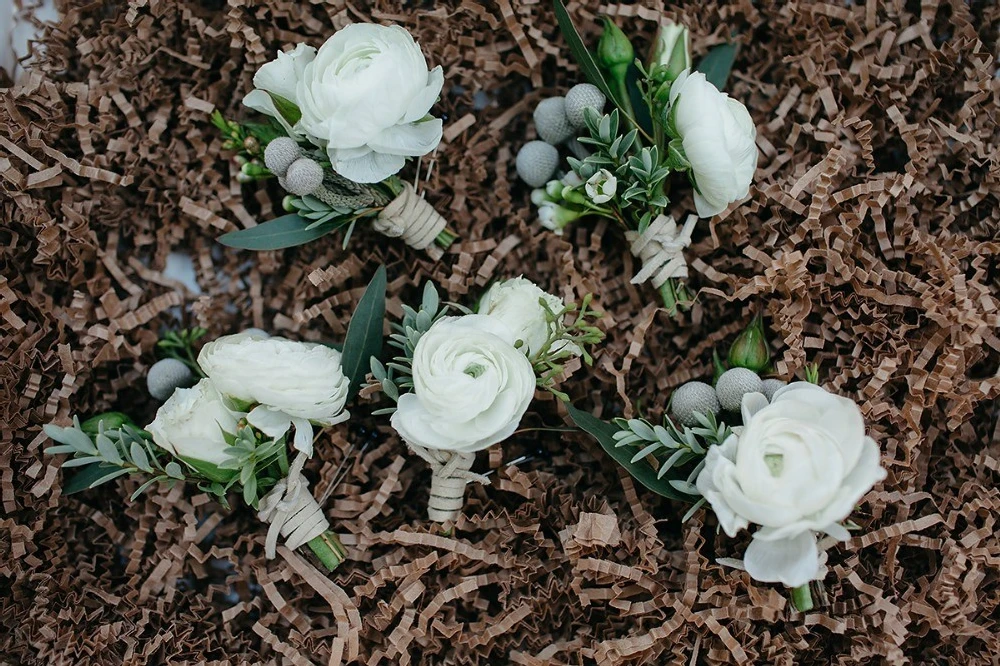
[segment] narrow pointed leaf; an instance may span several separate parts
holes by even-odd
[[[350,383],[348,400],[354,397],[364,382],[366,374],[371,366],[371,357],[380,357],[383,344],[383,326],[385,311],[385,297],[387,280],[385,267],[380,265],[362,296],[350,321],[344,347],[342,362],[343,370]]]
[[[583,41],[572,20],[562,0],[554,0],[554,10],[560,31],[567,43],[574,59],[589,82],[599,88],[609,100],[615,101],[616,97],[604,77],[598,65]]]
[[[218,241],[224,245],[239,249],[261,251],[282,249],[299,245],[315,240],[331,232],[334,228],[329,224],[310,228],[311,222],[297,214],[293,213],[260,224],[254,227],[227,233],[219,237]]]
[[[737,54],[738,48],[736,44],[728,43],[715,46],[704,56],[697,66],[697,70],[703,72],[707,80],[713,84],[719,91],[724,91],[731,70]]]
[[[63,494],[68,495],[77,493],[97,486],[118,477],[129,473],[129,470],[109,465],[99,464],[93,464],[85,467],[71,477],[63,486]]]

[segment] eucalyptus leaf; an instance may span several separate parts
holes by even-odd
[[[293,102],[283,97],[269,91],[267,91],[275,107],[282,116],[289,124],[294,126],[301,118],[302,114],[298,106]]]
[[[129,452],[132,462],[140,469],[146,472],[152,472],[147,453],[143,447],[137,441],[133,441],[130,447]]]
[[[334,226],[326,225],[310,228],[311,222],[296,213],[292,213],[260,224],[250,228],[227,233],[219,237],[218,241],[224,245],[234,248],[259,251],[274,250],[297,246],[318,239],[334,230]]]
[[[731,43],[716,45],[702,58],[696,69],[704,74],[707,80],[713,84],[720,92],[724,90],[738,51],[738,45]]]
[[[670,485],[668,480],[658,478],[656,471],[647,463],[642,461],[631,463],[632,453],[627,447],[616,447],[615,434],[619,429],[614,425],[603,421],[594,416],[567,403],[566,406],[570,416],[576,425],[596,439],[607,453],[638,481],[651,491],[671,499],[693,502],[698,497],[681,492]]]
[[[349,324],[344,346],[342,361],[343,370],[350,383],[348,395],[348,401],[355,395],[360,388],[371,365],[371,357],[380,357],[383,344],[383,326],[385,311],[385,297],[387,280],[385,267],[380,265],[361,298]]]
[[[120,476],[128,474],[130,470],[106,464],[93,464],[85,467],[71,477],[63,486],[63,494],[68,495],[77,493],[100,485]]]

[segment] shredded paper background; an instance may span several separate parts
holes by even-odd
[[[656,291],[627,283],[636,268],[620,232],[603,223],[583,222],[561,239],[539,228],[512,156],[532,135],[533,105],[579,80],[547,2],[303,2],[299,0],[65,0],[61,23],[46,29],[37,62],[18,87],[0,93],[0,662],[19,664],[279,663],[284,664],[899,664],[995,664],[1000,626],[1000,436],[997,425],[1000,301],[1000,137],[996,56],[1000,11],[992,1],[670,4],[665,14],[690,26],[696,57],[734,34],[741,47],[729,88],[755,116],[762,157],[749,201],[697,230],[690,256],[700,304],[677,322],[658,312]],[[304,553],[263,559],[264,528],[246,508],[227,512],[193,488],[162,489],[127,505],[132,480],[64,498],[56,460],[43,455],[45,422],[120,408],[146,423],[157,409],[143,382],[161,329],[198,324],[220,336],[252,325],[299,339],[340,340],[360,291],[382,261],[389,267],[392,315],[431,278],[454,300],[471,301],[494,279],[522,274],[567,298],[594,291],[608,338],[592,368],[577,367],[563,385],[577,404],[610,415],[661,414],[670,389],[711,373],[711,351],[725,347],[759,307],[773,338],[779,374],[790,376],[815,360],[828,387],[859,400],[890,474],[857,509],[858,537],[830,552],[826,603],[804,615],[792,611],[781,590],[715,564],[718,557],[739,557],[747,540],[718,537],[715,520],[703,512],[681,525],[684,508],[639,488],[585,435],[530,430],[480,456],[476,470],[494,470],[492,487],[470,487],[465,515],[451,536],[441,536],[424,517],[430,473],[364,404],[320,442],[307,473],[322,494],[351,442],[364,449],[326,506],[350,559],[330,577],[319,574]],[[346,253],[336,237],[282,252],[244,254],[216,245],[215,236],[278,214],[278,186],[239,186],[207,116],[214,106],[235,117],[256,67],[299,40],[319,45],[334,29],[355,21],[396,22],[414,32],[432,65],[443,65],[447,82],[436,112],[446,118],[445,139],[424,189],[462,239],[439,263],[368,231],[356,232]],[[616,16],[638,43],[650,43],[661,6],[576,3],[569,9],[593,40],[600,12]],[[529,410],[524,428],[566,427],[565,409],[545,398]],[[191,256],[200,294],[163,275],[171,252]],[[692,209],[690,197],[672,202],[678,216]]]

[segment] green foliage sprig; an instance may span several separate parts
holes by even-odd
[[[548,329],[548,338],[542,346],[530,359],[536,374],[538,387],[548,391],[564,401],[568,401],[568,395],[555,388],[556,381],[565,371],[565,362],[579,353],[586,365],[592,366],[593,358],[589,351],[589,346],[599,343],[604,337],[604,333],[592,323],[602,314],[590,308],[593,294],[586,294],[579,305],[572,303],[555,312],[544,298],[540,298],[539,303],[544,310]],[[572,323],[566,324],[564,320],[569,317],[573,319]]]
[[[183,329],[176,331],[166,331],[156,345],[161,357],[177,359],[186,364],[194,374],[202,378],[206,376],[197,362],[197,356],[194,351],[195,344],[208,333],[207,329],[199,327],[188,329]]]

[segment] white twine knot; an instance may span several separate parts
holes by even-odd
[[[376,231],[393,238],[399,237],[409,246],[419,250],[428,249],[442,230],[448,225],[446,221],[409,183],[404,183],[404,190],[380,212],[373,225]]]
[[[430,496],[428,504],[428,516],[430,520],[441,523],[456,521],[464,505],[465,488],[468,483],[474,482],[486,485],[491,484],[488,477],[470,471],[475,459],[475,453],[464,453],[427,448],[409,444],[410,448],[430,465],[432,473]]]
[[[258,518],[270,524],[265,541],[265,554],[268,559],[274,559],[279,533],[284,539],[287,547],[294,550],[326,532],[331,527],[319,504],[309,490],[308,480],[300,473],[308,457],[300,451],[292,463],[286,478],[280,480],[269,493],[259,500]]]
[[[691,244],[691,236],[698,217],[690,214],[680,230],[672,217],[660,214],[641,235],[635,231],[627,231],[625,235],[630,244],[631,253],[642,261],[642,267],[631,280],[631,284],[639,284],[648,280],[658,289],[670,278],[686,278],[688,274],[688,267],[682,251]]]

